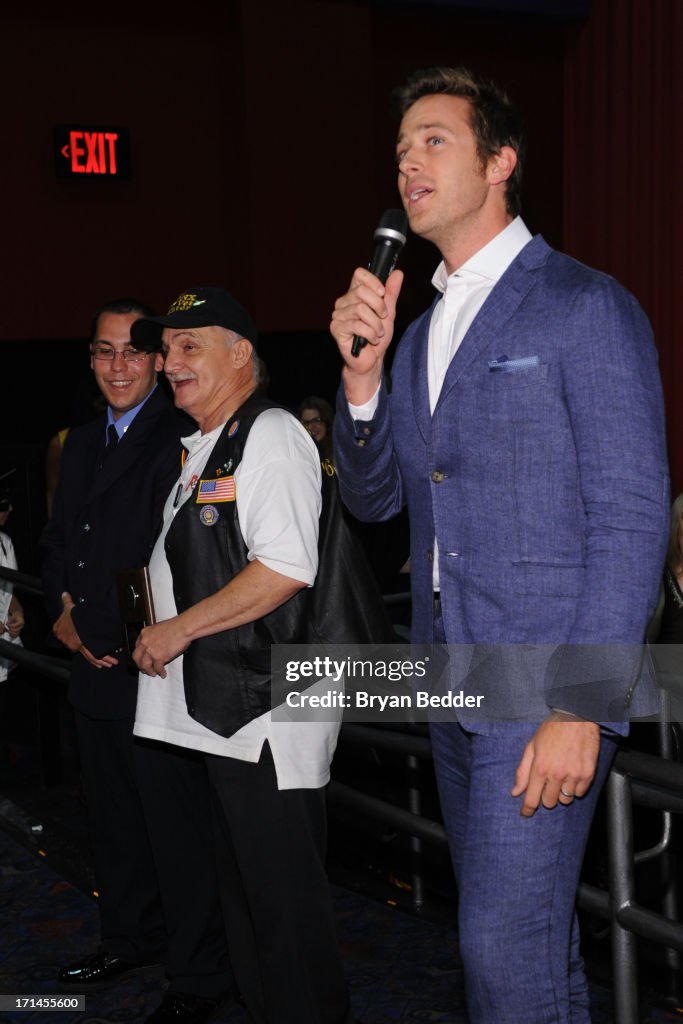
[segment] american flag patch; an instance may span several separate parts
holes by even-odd
[[[236,500],[236,490],[234,476],[228,476],[223,478],[210,480],[201,480],[197,489],[196,504],[232,501]]]

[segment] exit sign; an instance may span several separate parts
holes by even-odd
[[[93,178],[126,179],[130,177],[130,150],[128,129],[117,127],[67,125],[56,125],[54,135],[54,149],[56,173],[58,178]]]

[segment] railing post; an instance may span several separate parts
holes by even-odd
[[[637,938],[634,933],[621,926],[618,919],[620,909],[630,906],[635,895],[634,850],[630,779],[616,768],[612,768],[607,783],[607,805],[610,903],[612,923],[612,957],[613,963],[615,1024],[638,1024]]]
[[[422,870],[422,841],[419,837],[410,835],[409,840],[411,854],[412,900],[415,910],[420,910],[424,904],[424,890]],[[419,780],[419,764],[417,756],[408,753],[406,760],[408,779],[408,802],[409,810],[417,816],[421,815],[421,798]]]
[[[665,849],[662,855],[660,865],[660,875],[662,883],[662,912],[667,919],[674,921],[678,920],[679,900],[677,866],[675,858],[671,854],[670,849]],[[667,760],[674,761],[674,740],[672,728],[672,702],[671,693],[662,688],[661,693],[661,709],[659,727],[661,757]],[[681,966],[681,956],[679,951],[666,946],[664,955],[667,967],[668,985],[668,1000],[675,1006],[680,1004]],[[672,818],[671,812],[663,811],[663,820],[670,833]]]

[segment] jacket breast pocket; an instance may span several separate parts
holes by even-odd
[[[549,365],[527,359],[521,359],[493,365],[490,362],[485,382],[488,386],[501,390],[544,386],[548,379]]]
[[[474,424],[490,438],[506,447],[509,442],[511,424],[520,425],[530,424],[539,434],[547,415],[548,406],[551,401],[551,390],[547,364],[533,365],[515,372],[490,372],[485,363],[483,372],[462,382],[458,396],[458,416],[465,429],[471,428]]]

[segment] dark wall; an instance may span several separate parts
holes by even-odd
[[[16,482],[32,477],[32,536],[40,524],[43,451],[52,433],[89,415],[92,391],[85,341],[93,309],[106,299],[130,293],[162,310],[181,289],[197,283],[225,284],[251,308],[264,335],[263,354],[270,367],[272,396],[293,407],[308,392],[333,400],[340,364],[327,330],[333,300],[344,290],[355,266],[369,259],[373,231],[384,207],[398,205],[393,158],[395,126],[389,115],[389,92],[413,68],[441,63],[465,63],[502,81],[526,112],[532,139],[526,186],[526,219],[553,243],[561,243],[563,22],[415,5],[376,6],[367,0],[197,0],[175,18],[166,3],[121,1],[101,8],[79,0],[59,8],[39,0],[28,9],[13,8],[3,14],[3,79],[7,96],[3,120],[3,244],[6,255],[0,347],[3,357],[1,472],[17,466]],[[53,125],[66,123],[125,126],[130,130],[132,175],[129,181],[56,180],[52,147]],[[431,246],[411,237],[402,259],[407,276],[399,314],[399,329],[427,303],[437,254]]]
[[[83,347],[67,340],[85,338],[93,308],[113,295],[134,294],[162,309],[183,288],[194,283],[224,283],[252,308],[262,331],[283,336],[275,354],[282,391],[300,398],[302,374],[310,376],[311,348],[293,343],[296,331],[326,331],[334,298],[343,291],[355,265],[369,259],[372,233],[383,208],[397,204],[393,148],[396,126],[389,114],[390,91],[411,69],[437,63],[466,63],[501,80],[524,109],[532,138],[525,191],[527,220],[553,243],[561,243],[562,189],[562,23],[541,18],[479,15],[464,11],[319,0],[196,1],[190,15],[169,19],[166,5],[122,3],[102,11],[78,2],[57,13],[48,5],[5,15],[3,69],[15,99],[5,110],[6,147],[4,233],[10,299],[0,320],[0,341],[27,342],[4,349],[13,380],[12,422],[25,420],[24,388],[36,387],[35,372],[55,390],[32,409],[27,428],[38,442],[73,418],[88,375]],[[133,172],[130,181],[56,180],[52,150],[52,126],[67,122],[122,125],[130,128]],[[401,260],[408,274],[399,317],[407,322],[428,300],[436,250],[413,237]],[[326,389],[338,366],[333,348],[322,343],[313,350]]]
[[[669,451],[673,496],[683,491],[683,346],[680,339],[683,316],[683,251],[680,244],[683,200],[673,177],[683,155],[683,136],[679,129],[683,107],[683,79],[680,56],[683,49],[683,5],[677,0],[642,3],[637,0],[595,0],[591,19],[568,37],[565,100],[566,149],[565,236],[568,253],[613,275],[635,294],[652,322],[659,353],[666,403]]]
[[[211,0],[196,0],[196,16],[173,19],[157,5],[122,1],[112,6],[75,3],[64,6],[41,4],[3,14],[3,73],[14,101],[6,104],[2,122],[12,145],[3,148],[5,202],[3,222],[6,252],[10,253],[12,301],[0,325],[0,337],[10,339],[81,337],[87,331],[90,313],[103,299],[122,293],[146,295],[151,303],[164,303],[191,278],[231,277],[244,289],[243,263],[227,244],[226,223],[241,237],[248,225],[245,204],[228,202],[240,189],[239,167],[226,159],[226,147],[242,134],[242,77],[237,13],[232,6]],[[55,179],[51,134],[56,123],[123,125],[130,129],[133,175],[129,181]]]
[[[502,79],[526,110],[535,147],[529,165],[529,213],[532,224],[558,241],[561,212],[561,153],[562,23],[437,9],[375,8],[368,3],[331,0],[195,0],[190,11],[173,19],[166,4],[121,2],[103,9],[80,1],[58,9],[40,2],[24,15],[17,9],[3,15],[3,72],[14,101],[5,105],[3,240],[8,259],[10,301],[0,322],[0,340],[61,339],[85,335],[92,309],[106,297],[133,292],[160,308],[192,283],[226,283],[254,310],[263,331],[325,330],[334,297],[342,290],[355,264],[367,260],[372,231],[384,205],[394,205],[393,124],[388,118],[388,95],[407,71],[426,64],[464,62]],[[56,180],[52,149],[53,126],[64,123],[121,125],[130,128],[133,173],[130,181]]]
[[[374,89],[375,101],[373,133],[378,145],[378,208],[397,204],[394,161],[396,122],[388,116],[392,89],[416,68],[438,65],[454,66],[462,64],[499,82],[524,114],[529,140],[528,156],[523,177],[523,215],[532,233],[541,232],[550,244],[562,247],[563,53],[567,23],[541,17],[494,15],[477,15],[471,11],[430,9],[428,15],[418,16],[414,6],[396,5],[389,9],[381,6],[373,14]],[[401,259],[406,276],[399,316],[406,324],[432,300],[430,281],[439,257],[431,244],[412,236]]]

